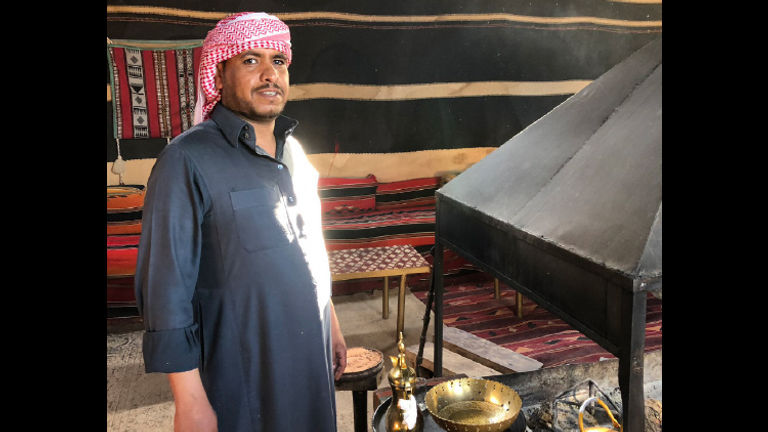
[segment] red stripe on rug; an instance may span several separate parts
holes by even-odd
[[[181,120],[180,115],[179,86],[176,59],[176,51],[172,50],[165,51],[166,59],[166,74],[168,82],[169,102],[169,107],[171,123],[171,133],[174,137],[178,135],[182,132]]]
[[[202,51],[202,47],[193,48],[193,66],[194,76],[196,77],[199,70],[201,58]],[[192,86],[193,95],[192,99],[193,103],[196,102],[196,93],[195,93],[197,85]]]
[[[140,238],[139,234],[127,235],[108,235],[106,244],[108,248],[113,247],[124,247],[129,246],[134,247],[138,246]]]
[[[160,132],[158,112],[158,103],[154,56],[152,51],[145,49],[142,53],[142,59],[144,70],[145,94],[147,110],[149,137],[151,138],[160,137]]]
[[[123,248],[108,248],[106,253],[107,257],[107,277],[122,277],[131,276],[135,274],[137,259],[137,255],[138,249],[135,247],[127,247]]]
[[[125,277],[108,278],[107,283],[106,290],[107,304],[118,305],[135,305],[136,301],[134,289],[134,276],[129,276]]]

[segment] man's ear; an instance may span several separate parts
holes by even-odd
[[[221,77],[223,73],[224,66],[224,62],[221,62],[216,65],[216,72],[214,76],[214,80],[215,88],[220,91],[223,87],[222,79]]]

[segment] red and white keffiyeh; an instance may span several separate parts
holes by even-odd
[[[282,52],[287,58],[288,65],[292,56],[289,27],[277,17],[264,13],[242,12],[228,16],[220,21],[213,29],[209,31],[203,43],[197,82],[197,99],[194,116],[194,124],[198,124],[208,118],[215,105],[220,101],[221,94],[215,87],[214,79],[216,71],[216,65],[248,49],[257,48],[273,49]]]

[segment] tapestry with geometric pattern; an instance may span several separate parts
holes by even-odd
[[[145,41],[133,44],[108,41],[108,54],[112,96],[113,100],[114,138],[119,139],[162,138],[172,138],[191,127],[196,99],[195,84],[196,71],[199,65],[202,40],[169,43]]]

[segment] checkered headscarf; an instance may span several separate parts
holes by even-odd
[[[273,49],[281,52],[286,55],[288,64],[290,64],[292,55],[291,49],[290,34],[288,26],[276,17],[265,13],[242,12],[230,15],[220,21],[213,29],[209,31],[203,43],[197,86],[197,100],[194,116],[194,125],[208,118],[215,105],[220,101],[221,94],[215,87],[215,81],[216,65],[248,49],[257,48]]]

